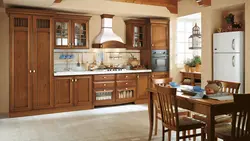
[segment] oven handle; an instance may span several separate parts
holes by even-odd
[[[167,58],[169,56],[152,56],[152,58]]]

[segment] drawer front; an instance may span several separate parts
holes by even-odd
[[[136,76],[138,75],[134,74],[117,74],[117,80],[131,80],[136,79]]]
[[[115,75],[94,75],[94,81],[104,81],[111,80],[115,80]]]
[[[136,81],[118,81],[116,82],[117,86],[117,87],[122,88],[120,87],[126,88],[127,87],[136,86]]]
[[[195,79],[201,79],[201,74],[194,74]]]
[[[100,89],[111,88],[115,88],[115,82],[113,81],[109,82],[94,82],[94,89]]]

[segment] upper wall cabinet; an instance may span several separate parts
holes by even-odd
[[[90,17],[82,16],[73,16],[61,15],[57,15],[55,21],[55,48],[60,49],[88,49],[89,47],[88,42],[89,38],[89,21]]]
[[[169,20],[167,19],[150,19],[149,24],[150,29],[149,27],[150,36],[148,37],[151,37],[149,41],[150,41],[151,49],[154,50],[162,50],[169,49]]]
[[[126,48],[129,49],[136,49],[140,50],[141,49],[145,49],[146,47],[146,20],[142,19],[138,19],[136,20],[129,20],[125,21],[126,25]]]

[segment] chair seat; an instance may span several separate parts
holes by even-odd
[[[231,132],[232,128],[231,124],[227,123],[223,123],[225,124],[217,124],[215,128],[215,133],[216,137],[217,137],[224,140],[233,140],[232,137]],[[246,137],[240,137],[243,139]],[[243,130],[240,130],[240,134],[242,131]],[[249,138],[248,136],[247,138]]]
[[[220,116],[215,116],[215,122],[216,124],[223,123],[227,123],[232,122],[232,117],[229,115],[218,115]],[[205,122],[206,120],[206,116],[204,115],[199,114],[195,114],[194,116],[193,114],[193,118],[200,120]]]
[[[188,117],[179,117],[179,124],[181,132],[183,130],[188,130],[200,128],[204,127],[205,125],[204,123],[198,120]]]

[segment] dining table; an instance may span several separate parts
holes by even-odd
[[[229,100],[219,100],[208,98],[205,99],[201,98],[193,98],[193,97],[189,95],[185,95],[183,92],[177,91],[177,103],[178,107],[189,110],[196,113],[202,114],[206,116],[206,120],[207,136],[207,141],[214,141],[215,139],[215,116],[219,115],[228,114],[232,113],[233,105],[233,99]],[[148,106],[149,122],[150,126],[149,131],[149,135],[148,140],[150,141],[152,138],[153,129],[154,125],[154,98],[157,94],[157,90],[154,88],[149,87],[148,89],[147,87],[148,95]]]

